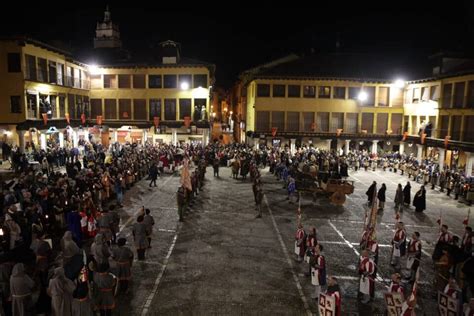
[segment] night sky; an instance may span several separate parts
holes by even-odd
[[[219,5],[211,5],[172,7],[161,0],[154,3],[143,3],[138,9],[119,3],[110,2],[113,21],[119,24],[125,48],[132,50],[150,47],[151,43],[170,39],[180,42],[183,56],[215,63],[217,67],[216,79],[219,86],[228,87],[236,80],[239,72],[254,66],[291,53],[301,53],[334,51],[336,40],[340,38],[340,51],[400,54],[406,56],[427,56],[442,50],[473,54],[474,50],[474,1],[424,2],[412,1],[404,3],[395,1],[378,1],[371,4],[361,4],[365,1],[355,2],[352,6],[341,0],[328,7],[316,0],[306,7],[296,1],[280,3],[270,2],[263,8],[258,8],[255,2],[224,1]],[[83,48],[87,45],[91,46],[97,20],[102,21],[106,1],[95,1],[91,3],[77,2],[82,7],[75,8],[69,3],[51,5],[46,2],[28,3],[17,1],[2,8],[0,15],[0,35],[24,34],[48,42],[56,40],[65,42],[73,48]]]

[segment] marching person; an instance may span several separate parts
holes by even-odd
[[[96,266],[98,266],[105,263],[108,263],[108,259],[111,255],[110,250],[104,239],[103,235],[100,233],[95,236],[95,238],[93,243],[91,246],[91,254],[95,260]]]
[[[145,253],[147,246],[147,236],[148,234],[147,227],[144,222],[144,217],[145,216],[141,215],[137,217],[137,222],[134,224],[132,232],[134,238],[136,250],[137,250],[137,254],[138,260],[145,260]]]
[[[376,181],[373,181],[373,182],[370,186],[366,192],[367,197],[368,201],[368,205],[369,207],[371,206],[373,201],[374,195],[376,188]]]
[[[361,303],[365,304],[369,303],[374,294],[374,285],[375,264],[373,260],[369,256],[368,250],[363,250],[361,258],[359,265],[359,273],[360,277],[359,286],[359,292],[361,296]]]
[[[409,180],[403,189],[404,201],[404,205],[409,208],[410,207],[411,197],[411,186]]]
[[[308,264],[309,262],[309,269],[308,273],[305,273],[306,276],[311,276],[312,269],[310,259],[314,256],[315,252],[314,247],[318,244],[316,234],[316,228],[312,227],[309,234],[306,239],[306,247],[305,256],[307,259]]]
[[[183,220],[183,216],[186,206],[186,198],[187,192],[186,194],[186,189],[183,184],[182,186],[180,186],[177,192],[177,201],[178,211],[179,221],[182,222]]]
[[[330,296],[335,298],[335,304],[336,306],[335,311],[335,315],[333,316],[341,316],[341,297],[340,288],[337,282],[337,281],[336,277],[332,276],[328,278],[328,285],[326,293],[326,295]]]
[[[421,253],[422,245],[420,239],[420,232],[414,232],[410,241],[407,248],[407,259],[406,268],[410,270],[410,281],[413,282],[415,281],[416,274],[420,264],[421,260]]]
[[[404,289],[402,285],[401,284],[401,275],[398,273],[394,273],[391,277],[392,280],[389,286],[389,292],[392,293],[398,293],[402,295],[402,298],[404,298]]]
[[[393,237],[391,242],[392,246],[392,252],[391,265],[394,266],[397,271],[400,270],[400,257],[404,256],[405,252],[406,240],[406,235],[405,230],[403,226],[403,222],[398,222],[396,226],[396,230]]]
[[[403,209],[404,197],[403,189],[401,184],[398,184],[397,189],[395,195],[394,201],[395,205],[395,209],[398,211],[400,211]]]
[[[326,264],[325,257],[321,253],[322,249],[323,251],[323,247],[321,244],[317,244],[314,248],[314,256],[310,259],[311,271],[311,282],[315,287],[315,293],[314,298],[318,299],[321,291],[321,286],[326,286]]]
[[[13,268],[11,277],[10,278],[10,289],[12,304],[12,309],[13,315],[17,315],[21,316],[28,315],[34,315],[34,305],[32,297],[33,291],[35,287],[35,283],[25,272],[23,263],[17,263]]]
[[[153,216],[149,213],[151,213],[150,209],[147,209],[145,210],[144,223],[146,226],[148,234],[147,237],[148,244],[148,248],[151,248],[151,236],[155,222]]]
[[[116,279],[109,271],[109,267],[108,263],[99,265],[96,273],[93,274],[93,280],[96,287],[97,291],[94,296],[96,300],[96,307],[100,310],[100,316],[107,316],[112,315],[112,312],[115,307],[115,300],[114,295],[117,283]]]
[[[126,238],[119,238],[117,243],[118,247],[113,249],[112,253],[112,257],[117,263],[117,276],[119,284],[119,289],[124,292],[128,294],[128,288],[129,282],[131,278],[131,268],[133,261],[134,256],[133,253],[129,247],[125,246],[126,242]]]
[[[305,232],[302,223],[299,223],[298,226],[295,237],[295,253],[297,256],[297,261],[302,263],[304,255],[305,251],[305,242],[304,244],[305,238]]]
[[[472,227],[468,226],[465,227],[465,232],[463,236],[461,247],[465,257],[466,258],[470,257],[472,253],[473,248],[472,247],[473,236],[474,237],[472,230]]]
[[[255,200],[257,212],[256,218],[261,218],[262,216],[262,207],[263,195],[263,191],[261,186],[260,184],[256,186],[255,196]]]
[[[413,202],[413,206],[415,206],[415,212],[423,212],[426,208],[426,192],[424,186],[422,185],[419,190],[415,195]]]
[[[73,293],[76,287],[74,283],[69,279],[65,275],[64,268],[59,267],[54,270],[54,276],[49,282],[49,286],[46,292],[51,296],[52,302],[51,300],[52,316],[68,316],[72,315],[72,311]]]
[[[379,202],[378,210],[383,212],[386,199],[385,193],[386,191],[386,187],[385,183],[383,183],[377,194],[377,198]]]

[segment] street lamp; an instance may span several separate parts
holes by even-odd
[[[360,91],[360,92],[358,96],[358,100],[362,102],[366,101],[368,98],[368,94],[364,91]]]
[[[180,86],[181,88],[181,90],[188,90],[189,88],[189,83],[187,82],[182,82]]]
[[[401,79],[396,79],[394,83],[397,88],[404,88],[405,84],[405,81]]]

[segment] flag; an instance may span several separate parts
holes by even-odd
[[[272,127],[271,134],[272,132],[272,137],[275,137],[278,129],[277,127]]]
[[[48,119],[48,114],[46,113],[42,113],[42,117],[44,122],[44,125],[47,125]]]
[[[81,121],[83,125],[86,123],[86,116],[83,112],[81,115]]]
[[[65,118],[68,124],[70,124],[70,117],[69,113],[65,113]]]
[[[337,129],[336,132],[336,136],[339,137],[343,131],[343,129]]]
[[[425,143],[425,139],[427,135],[426,133],[422,133],[421,136],[421,144],[424,144]]]
[[[444,143],[446,150],[449,144],[449,141],[451,137],[452,136],[446,135],[448,136],[445,136]]]
[[[469,225],[470,215],[470,209],[469,207],[467,217],[463,220],[463,224],[464,226],[468,226]]]
[[[187,158],[184,162],[183,167],[181,174],[181,177],[180,182],[184,187],[190,191],[192,191],[192,187],[190,174],[189,171],[188,161]]]

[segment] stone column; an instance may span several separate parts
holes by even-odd
[[[421,163],[423,156],[422,158],[423,149],[423,145],[421,144],[417,144],[417,160],[420,164]]]
[[[146,142],[147,138],[147,130],[145,129],[143,130],[142,145],[144,146]]]
[[[73,129],[72,135],[73,143],[73,147],[76,148],[78,147],[78,136],[77,131],[74,131]]]
[[[177,133],[177,129],[172,129],[172,143],[175,147],[177,145],[178,139]]]
[[[440,170],[443,170],[445,161],[445,148],[438,147],[439,156],[438,161]]]
[[[328,139],[326,140],[327,146],[327,150],[331,150],[331,147],[332,139]]]
[[[203,132],[203,146],[207,146],[209,142],[209,129],[204,129]]]
[[[61,132],[59,132],[59,144],[60,148],[64,148],[64,134]]]
[[[373,140],[372,143],[371,153],[373,154],[377,154],[378,142],[378,140]]]
[[[399,149],[399,153],[400,155],[404,154],[405,143],[404,142],[400,142]]]
[[[290,153],[293,155],[295,153],[296,149],[295,147],[296,143],[296,139],[290,139]]]
[[[350,140],[345,140],[344,153],[346,155],[348,155],[350,150]]]
[[[472,174],[474,159],[474,155],[470,152],[465,152],[466,156],[466,162],[465,173],[467,177],[470,177]]]
[[[118,134],[116,129],[114,129],[113,134],[113,141],[114,143],[118,141]]]
[[[25,149],[25,132],[24,130],[20,130],[18,131],[19,141],[19,149],[21,153],[24,153]]]
[[[40,147],[42,150],[46,150],[47,146],[46,138],[46,134],[42,133],[40,136]]]

